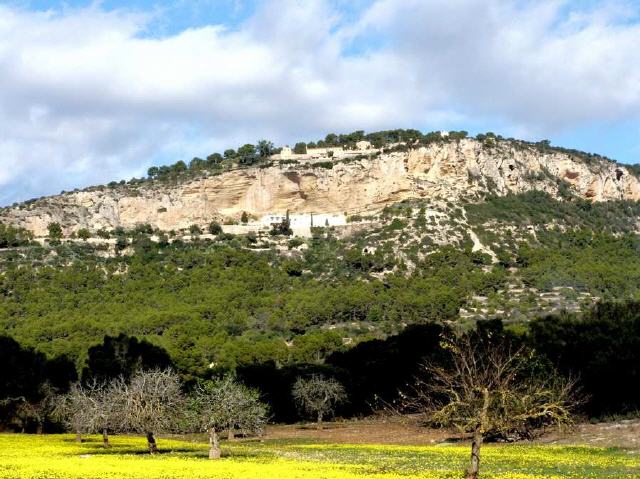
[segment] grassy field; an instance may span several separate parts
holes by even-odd
[[[469,453],[467,446],[453,445],[425,446],[353,445],[274,440],[228,443],[223,445],[223,459],[216,461],[207,460],[207,445],[203,443],[164,439],[159,440],[160,454],[153,456],[146,454],[146,444],[143,438],[117,436],[112,438],[113,448],[102,449],[100,437],[90,437],[80,444],[70,435],[53,435],[41,436],[1,434],[0,439],[0,478],[58,479],[173,478],[198,479],[202,478],[225,479],[325,479],[460,478]],[[638,450],[567,446],[533,445],[489,445],[484,448],[482,477],[507,479],[612,478],[640,478],[640,455]]]

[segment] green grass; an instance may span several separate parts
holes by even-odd
[[[333,479],[460,478],[469,453],[467,446],[457,445],[423,446],[343,445],[268,440],[223,444],[223,458],[218,461],[207,460],[207,444],[199,441],[159,439],[160,455],[148,456],[143,438],[117,436],[112,438],[113,448],[103,450],[100,438],[90,437],[80,444],[70,435],[39,436],[2,434],[0,438],[0,479],[67,479],[164,478],[267,479],[295,479],[320,478]],[[499,479],[620,478],[640,478],[640,451],[576,446],[488,445],[482,451],[482,477]]]

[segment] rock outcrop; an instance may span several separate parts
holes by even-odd
[[[0,221],[29,229],[37,236],[45,236],[49,222],[59,222],[67,233],[83,228],[93,229],[121,227],[129,228],[141,223],[148,223],[163,230],[178,230],[194,224],[204,225],[215,219],[239,218],[244,210],[255,218],[276,213],[353,214],[380,210],[386,205],[413,198],[440,198],[455,202],[463,198],[473,198],[485,193],[502,194],[538,189],[558,197],[560,190],[569,188],[576,194],[593,202],[617,199],[640,200],[640,180],[624,166],[608,161],[586,162],[578,157],[554,151],[542,153],[532,147],[505,141],[490,145],[469,138],[403,151],[375,153],[365,158],[332,158],[333,166],[314,166],[314,160],[301,161],[297,164],[276,161],[272,166],[235,169],[217,175],[188,180],[172,185],[151,181],[134,186],[101,187],[49,197],[1,210]]]

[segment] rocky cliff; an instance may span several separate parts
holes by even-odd
[[[624,166],[608,161],[588,161],[573,155],[556,151],[542,152],[531,146],[505,141],[488,144],[470,138],[417,148],[395,148],[402,151],[373,151],[359,157],[334,157],[320,163],[313,160],[302,160],[297,163],[277,161],[268,166],[238,169],[172,184],[150,181],[135,186],[99,187],[50,197],[4,209],[0,213],[0,221],[29,229],[37,236],[45,236],[49,222],[59,222],[67,233],[83,228],[95,230],[120,226],[129,228],[143,222],[164,230],[178,230],[194,224],[204,225],[213,220],[238,219],[244,210],[256,220],[268,214],[299,213],[330,214],[353,214],[380,210],[386,205],[413,198],[439,198],[454,202],[464,199],[480,198],[485,193],[502,194],[538,189],[559,197],[561,191],[571,190],[574,194],[593,201],[603,201],[615,199],[640,200],[640,180]]]

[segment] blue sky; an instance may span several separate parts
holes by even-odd
[[[280,145],[323,137],[326,133],[393,128],[464,129],[473,133],[489,131],[532,140],[547,138],[555,144],[599,153],[629,164],[640,161],[640,1],[620,0],[274,0],[82,1],[0,0],[0,204],[143,174],[150,165],[186,160],[267,137]]]

